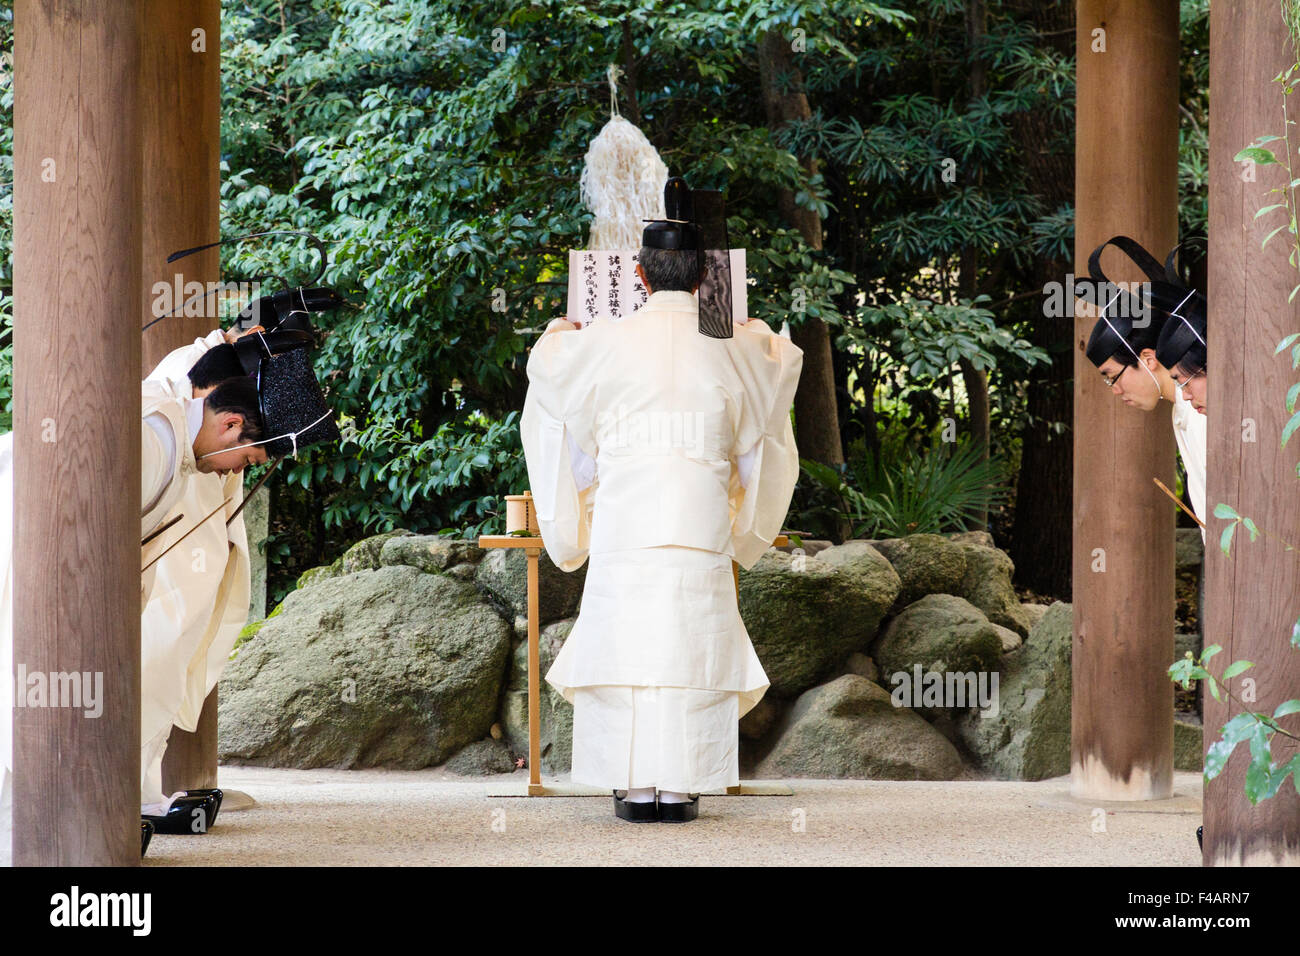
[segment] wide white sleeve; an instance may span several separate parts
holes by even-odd
[[[167,384],[173,388],[179,383],[188,383],[188,372],[204,353],[214,347],[225,343],[224,331],[218,328],[188,345],[172,351],[146,376],[145,381],[155,381]]]
[[[542,335],[532,349],[528,364],[529,385],[519,426],[533,500],[547,555],[563,571],[573,571],[584,563],[589,553],[592,506],[597,485],[594,418],[593,377],[585,359],[587,338],[594,331],[550,330]]]
[[[149,513],[159,502],[174,477],[176,446],[170,421],[159,412],[142,417],[141,470],[141,496],[142,516]],[[142,527],[142,538],[153,529]]]
[[[736,335],[755,335],[763,338],[741,356],[740,368],[744,391],[740,399],[741,412],[732,453],[733,466],[729,490],[732,514],[732,539],[734,560],[746,569],[752,566],[771,545],[784,523],[799,473],[799,459],[790,413],[802,366],[802,351],[787,339],[774,334],[764,322],[753,322],[737,327]]]

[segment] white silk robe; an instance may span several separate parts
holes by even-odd
[[[1175,389],[1176,396],[1172,411],[1172,420],[1175,438],[1186,476],[1188,494],[1193,510],[1202,521],[1207,521],[1206,506],[1207,418],[1195,410],[1191,402],[1182,398],[1182,390]],[[1206,533],[1202,527],[1201,534],[1204,543]]]
[[[736,721],[759,701],[769,685],[737,609],[730,560],[748,569],[768,548],[784,522],[800,466],[789,413],[802,364],[802,351],[760,321],[736,326],[733,339],[711,339],[699,333],[696,298],[684,292],[655,292],[644,307],[620,322],[597,322],[579,331],[548,330],[533,347],[528,366],[530,384],[520,425],[532,493],[547,553],[562,570],[573,571],[591,556],[579,617],[545,679],[575,705],[573,780],[605,786],[649,786],[688,792],[734,782]]]
[[[146,575],[141,627],[142,698],[142,805],[162,801],[161,763],[172,726],[195,731],[205,699],[217,683],[239,633],[247,621],[251,591],[249,555],[242,513],[227,527],[226,519],[243,502],[243,476],[198,473],[190,441],[185,441],[180,469],[184,480],[162,521],[181,513],[184,517],[145,548],[142,566],[213,511],[217,512],[166,554]],[[168,355],[143,383],[143,393],[170,407],[188,407],[193,398],[187,371],[207,349],[224,342],[220,329]]]
[[[161,760],[172,724],[193,731],[205,698],[216,682],[247,615],[250,589],[247,544],[241,515],[227,529],[224,518],[242,501],[242,477],[197,473],[188,410],[193,396],[186,372],[202,353],[223,340],[220,330],[168,355],[142,385],[142,538],[179,512],[184,517],[142,550],[142,566],[232,495],[231,502],[142,576],[141,661],[142,805],[161,802]],[[13,445],[11,432],[0,435],[0,672],[7,676],[0,684],[0,815],[7,818],[6,795],[11,786],[13,677],[12,582]],[[154,413],[167,425],[165,438],[143,420]]]

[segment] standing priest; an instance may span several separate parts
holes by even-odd
[[[802,364],[802,351],[760,322],[732,324],[724,231],[712,239],[709,215],[695,216],[715,194],[690,194],[681,179],[671,179],[665,190],[667,218],[645,228],[637,273],[649,294],[648,303],[624,320],[598,321],[580,331],[556,319],[533,347],[528,364],[529,388],[520,425],[531,487],[548,555],[567,572],[591,558],[579,616],[546,679],[574,705],[572,780],[614,790],[616,815],[632,821],[696,819],[699,792],[738,784],[738,719],[757,703],[769,685],[738,611],[731,560],[748,569],[781,531],[800,466],[789,413]],[[712,222],[725,222],[716,202]]]

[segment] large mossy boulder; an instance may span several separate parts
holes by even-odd
[[[901,585],[893,610],[898,611],[927,595],[939,593],[961,595],[966,572],[966,546],[964,542],[955,542],[937,534],[916,534],[900,538],[880,540],[872,542],[877,551],[887,559],[899,576]]]
[[[947,594],[930,594],[909,605],[891,620],[874,646],[872,655],[880,670],[882,684],[888,686],[893,675],[900,672],[911,676],[918,665],[922,672],[989,672],[997,670],[1002,656],[1003,638],[981,611],[962,598]]]
[[[527,558],[521,548],[490,549],[478,564],[475,580],[478,586],[510,620],[527,615]],[[562,572],[542,549],[538,563],[539,585],[539,621],[542,625],[576,615],[584,586],[587,563],[572,572]]]
[[[771,685],[769,693],[782,698],[792,698],[837,672],[850,653],[866,649],[896,597],[900,581],[887,561],[869,544],[860,541],[826,549],[814,557],[768,550],[751,569],[740,574],[739,605],[743,619]]]
[[[539,663],[540,755],[544,772],[558,774],[567,773],[571,769],[572,749],[573,706],[544,679],[574,625],[575,620],[553,622],[539,632]],[[506,739],[512,751],[521,754],[528,754],[528,646],[525,631],[521,638],[515,641],[512,652],[506,690],[503,699],[501,720]]]
[[[971,711],[957,719],[957,730],[963,744],[981,769],[1003,780],[1041,780],[1070,772],[1072,606],[1061,602],[1053,604],[1033,628],[1021,648],[1002,657],[997,710]]]
[[[810,777],[815,778],[857,778],[887,780],[952,780],[962,775],[963,763],[957,750],[942,734],[908,708],[895,708],[888,692],[862,676],[847,674],[802,694],[774,731],[773,747],[754,769],[758,778]]]
[[[979,609],[992,623],[1011,629],[1022,637],[1028,634],[1032,621],[1030,614],[1024,610],[1012,584],[1014,565],[1007,553],[995,548],[964,542],[960,544],[965,554],[965,572],[957,594]]]
[[[477,566],[484,558],[485,552],[477,546],[476,541],[435,535],[412,535],[392,537],[383,543],[378,556],[379,566],[411,566],[427,573],[447,573],[460,578],[473,577]]]
[[[254,637],[242,645],[223,676],[219,715],[219,755],[223,760],[270,766],[355,768],[379,766],[413,769],[442,763],[460,749],[487,736],[496,714],[510,650],[511,628],[484,600],[472,584],[407,566],[386,566],[322,580],[288,594],[278,614],[267,620]]]

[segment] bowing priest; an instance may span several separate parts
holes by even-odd
[[[1188,497],[1195,515],[1204,522],[1205,506],[1207,433],[1205,417],[1197,411],[1156,351],[1166,326],[1180,321],[1172,316],[1178,310],[1198,309],[1204,316],[1204,298],[1183,284],[1173,271],[1173,261],[1181,246],[1174,249],[1163,267],[1143,247],[1128,237],[1116,236],[1094,249],[1089,262],[1093,283],[1081,296],[1099,306],[1100,314],[1086,345],[1086,356],[1098,369],[1107,387],[1128,406],[1146,412],[1154,411],[1163,400],[1171,404],[1171,424],[1186,477]],[[1148,275],[1141,300],[1109,283],[1099,266],[1101,252],[1112,243],[1130,256]]]
[[[232,345],[234,336],[217,332],[169,355],[142,385],[142,642],[142,812],[144,832],[202,833],[213,821],[220,804],[220,791],[187,791],[167,797],[161,793],[161,760],[172,724],[191,729],[247,614],[249,585],[246,541],[240,516],[243,468],[338,435],[316,383],[299,334],[290,343],[260,334]],[[0,683],[0,762],[6,799],[12,763],[12,604],[12,434],[0,436],[0,607],[0,663],[9,679]],[[0,815],[8,817],[7,798]]]
[[[731,561],[751,568],[782,528],[800,466],[789,413],[802,364],[802,351],[760,321],[733,324],[721,196],[689,192],[681,179],[670,179],[665,190],[667,218],[645,227],[637,274],[650,295],[645,305],[623,320],[598,320],[579,330],[565,320],[554,320],[531,349],[521,434],[533,497],[548,555],[562,570],[573,571],[591,557],[578,619],[545,678],[574,705],[572,780],[613,790],[615,814],[625,820],[682,822],[697,818],[699,792],[738,784],[738,720],[760,700],[769,684],[738,611]]]

